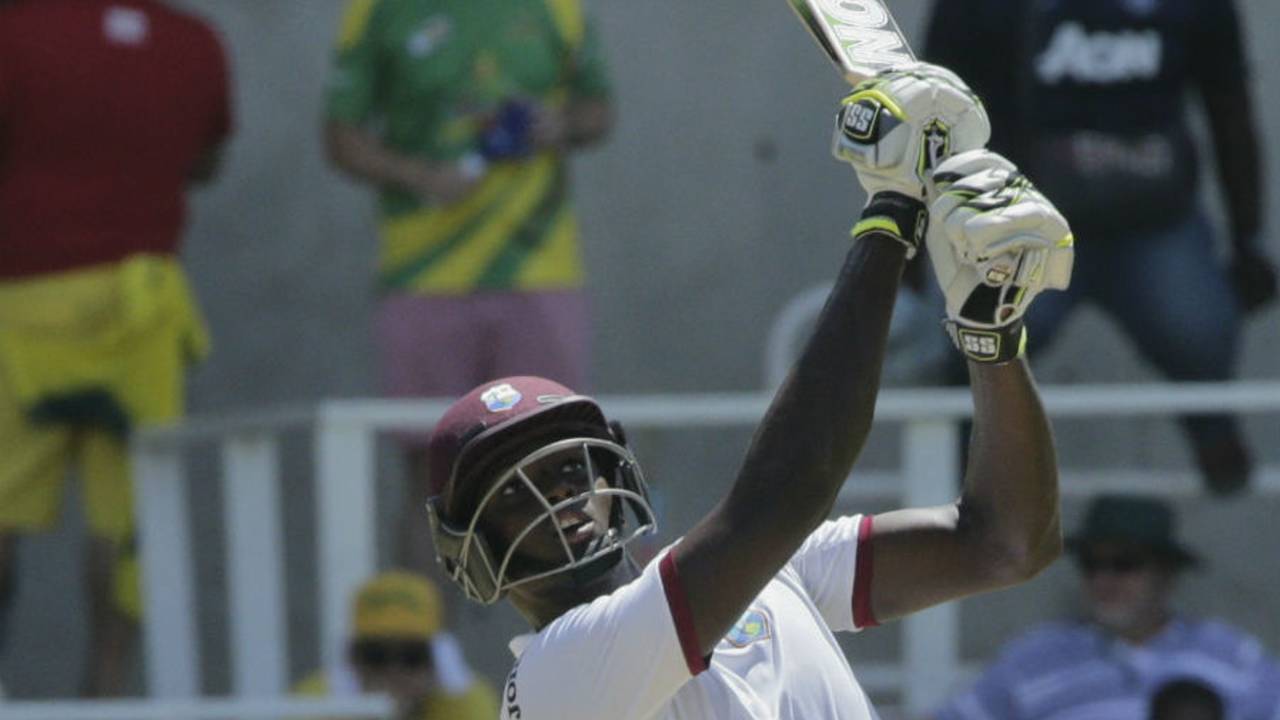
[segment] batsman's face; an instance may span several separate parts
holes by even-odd
[[[613,499],[607,495],[594,495],[589,492],[610,487],[600,471],[609,461],[581,447],[570,447],[517,466],[518,470],[502,482],[481,515],[480,527],[500,558],[518,541],[516,556],[520,564],[516,571],[537,572],[563,565],[567,561],[566,544],[574,559],[581,559],[608,530]]]
[[[1114,543],[1096,543],[1081,549],[1077,560],[1081,571],[1086,600],[1093,619],[1103,627],[1120,634],[1146,626],[1166,614],[1173,583],[1173,570],[1143,547]]]

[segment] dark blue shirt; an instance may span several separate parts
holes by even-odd
[[[985,101],[993,122],[992,148],[1008,155],[1031,175],[1076,226],[1133,229],[1176,221],[1186,215],[1195,203],[1199,167],[1188,123],[1187,97],[1191,93],[1244,94],[1248,75],[1234,0],[936,0],[924,56],[959,73]]]
[[[927,38],[926,58],[953,70],[971,84],[992,110],[996,136],[1002,140],[1017,127],[1027,127],[1032,133],[1067,128],[1085,128],[1127,133],[1186,125],[1185,93],[1189,90],[1228,90],[1246,86],[1247,72],[1234,0],[936,0]]]

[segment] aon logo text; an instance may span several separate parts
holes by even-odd
[[[1088,33],[1080,23],[1070,22],[1059,26],[1052,38],[1048,48],[1036,61],[1036,69],[1039,79],[1046,84],[1055,84],[1064,80],[1073,80],[1080,83],[1104,84],[1152,79],[1159,74],[1163,52],[1162,38],[1156,30]]]

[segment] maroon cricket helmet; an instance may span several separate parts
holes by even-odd
[[[618,424],[609,422],[596,402],[557,383],[539,377],[521,376],[498,379],[479,386],[453,404],[437,424],[428,446],[429,495],[427,510],[437,557],[447,574],[470,599],[487,604],[496,602],[508,589],[565,573],[574,584],[588,584],[621,561],[628,544],[657,530],[645,480]],[[546,565],[531,565],[517,554],[532,529],[564,508],[603,496],[612,499],[608,527],[584,548],[575,551],[558,525],[551,523],[564,550],[563,561]],[[499,482],[521,484],[541,509],[509,546],[493,543],[477,525]],[[549,454],[570,451],[582,453],[583,466],[597,478],[584,492],[552,504],[525,474],[525,468]]]
[[[479,385],[449,407],[431,434],[428,450],[429,495],[440,498],[446,515],[455,519],[461,516],[466,503],[482,486],[486,477],[495,476],[505,470],[505,464],[530,447],[565,437],[579,436],[612,439],[609,423],[599,405],[590,397],[579,395],[559,383],[535,376],[516,376],[499,379]]]

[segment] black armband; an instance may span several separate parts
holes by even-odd
[[[859,221],[851,231],[851,236],[857,240],[874,235],[886,236],[904,245],[908,261],[914,257],[920,246],[927,231],[928,221],[927,209],[922,201],[896,192],[881,192],[872,197],[863,211]]]

